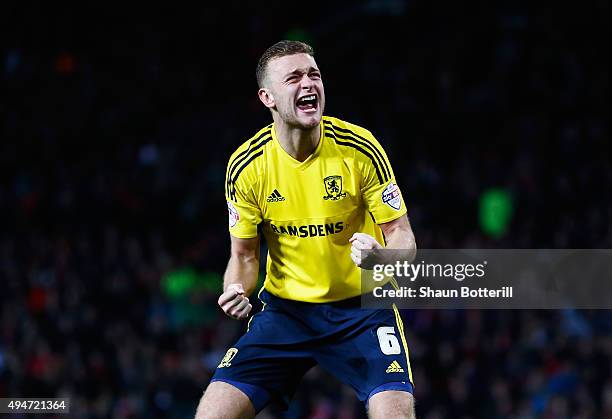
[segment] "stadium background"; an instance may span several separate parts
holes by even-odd
[[[256,98],[255,62],[266,47],[282,38],[304,39],[314,44],[327,91],[328,113],[370,128],[386,148],[404,194],[420,248],[486,247],[513,248],[610,248],[612,244],[612,166],[607,152],[610,135],[608,50],[610,2],[556,3],[553,9],[530,2],[505,1],[480,4],[447,1],[401,0],[345,2],[271,3],[248,3],[231,0],[191,8],[147,5],[131,10],[103,5],[75,8],[7,2],[0,5],[0,214],[0,396],[71,396],[73,418],[189,418],[222,353],[246,326],[223,317],[216,304],[229,247],[223,189],[224,168],[230,152],[270,119]],[[405,311],[414,374],[418,418],[612,418],[612,313],[604,311],[423,311]],[[308,374],[286,418],[361,418],[364,413],[351,392],[317,369]],[[281,417],[271,408],[260,417]]]

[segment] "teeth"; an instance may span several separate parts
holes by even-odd
[[[300,100],[302,101],[309,100],[316,100],[316,96],[314,95],[309,95],[311,96],[306,96],[301,98]]]

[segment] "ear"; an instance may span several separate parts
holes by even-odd
[[[275,101],[273,96],[269,89],[265,88],[260,88],[258,92],[258,94],[259,98],[264,105],[268,108],[274,108],[275,106]]]

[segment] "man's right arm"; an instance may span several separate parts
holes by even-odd
[[[249,302],[248,296],[255,290],[257,283],[259,268],[259,237],[244,239],[238,238],[230,235],[231,239],[231,254],[224,277],[224,293],[219,297],[218,304],[227,315],[236,319],[244,319],[248,317],[251,310],[252,306]]]

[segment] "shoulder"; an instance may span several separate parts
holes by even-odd
[[[364,137],[364,139],[372,140],[376,141],[373,135],[370,131],[365,128],[355,124],[334,117],[324,116],[323,121],[325,128],[335,132],[338,132],[344,134],[349,134],[357,137],[358,138]]]
[[[261,129],[254,135],[240,145],[230,156],[228,164],[228,169],[233,165],[244,162],[250,159],[253,159],[262,154],[265,148],[265,145],[272,139],[271,132],[273,124],[270,124]]]
[[[360,126],[332,117],[324,117],[324,123],[325,135],[329,138],[333,139],[335,143],[342,152],[351,154],[365,171],[368,167],[373,168],[380,183],[389,180],[392,176],[389,161],[383,148],[379,142],[370,131]]]
[[[384,150],[379,142],[369,130],[360,126],[342,120],[337,118],[325,116],[323,120],[325,133],[325,136],[334,140],[337,145],[343,148],[352,148],[356,156],[360,156],[372,161],[375,157],[382,158],[384,155]]]
[[[272,123],[260,130],[254,135],[246,141],[241,144],[231,155],[227,164],[226,177],[226,194],[233,198],[237,187],[244,188],[249,188],[256,184],[261,170],[261,163],[263,159],[260,158],[264,153],[266,146],[272,139],[271,133],[272,127]]]

